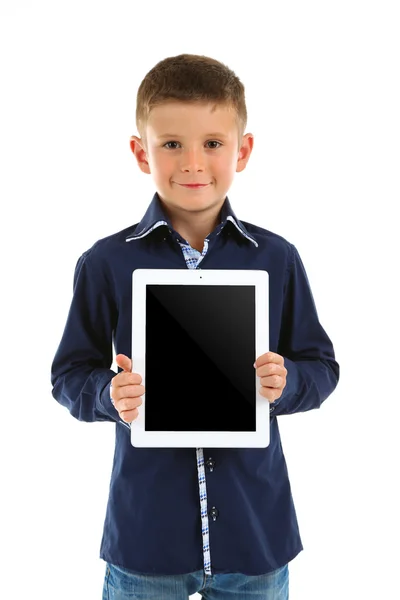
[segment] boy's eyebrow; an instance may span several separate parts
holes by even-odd
[[[220,132],[215,132],[213,133],[209,133],[204,135],[204,137],[214,137],[225,138],[229,137],[225,134]],[[176,138],[181,137],[177,134],[171,134],[167,133],[162,135],[156,136],[159,138],[157,139],[172,138]]]

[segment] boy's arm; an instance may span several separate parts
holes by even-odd
[[[112,362],[112,338],[117,316],[115,304],[112,298],[110,286],[102,270],[91,257],[92,248],[81,256],[77,263],[74,276],[73,297],[63,335],[52,364],[51,371],[52,395],[59,403],[67,408],[74,417],[81,421],[120,421],[118,413],[111,401],[109,391],[111,379],[117,374],[110,369]]]
[[[280,398],[271,405],[271,413],[275,415],[288,414],[305,411],[320,407],[322,403],[333,391],[336,387],[339,379],[339,366],[336,361],[332,343],[319,321],[315,304],[307,276],[297,249],[292,244],[287,272],[280,334],[277,353],[284,357],[284,365],[288,372],[287,376],[286,385]]]

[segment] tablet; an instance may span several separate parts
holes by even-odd
[[[269,401],[259,394],[260,380],[253,365],[257,357],[269,350],[269,312],[268,273],[263,270],[135,269],[132,275],[132,351],[133,371],[141,374],[145,392],[138,416],[131,424],[131,444],[136,447],[265,447],[269,446],[270,428]]]

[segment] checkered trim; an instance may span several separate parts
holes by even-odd
[[[204,464],[204,453],[202,448],[196,448],[197,468],[199,489],[201,517],[203,550],[203,564],[205,573],[211,575],[211,562],[209,538],[208,504],[207,497],[206,480]],[[187,243],[182,243],[178,240],[185,258],[188,268],[195,269],[203,259],[207,252],[209,241],[207,237],[204,241],[204,246],[201,253],[192,247]]]
[[[209,530],[208,509],[205,468],[204,465],[204,453],[202,448],[196,448],[196,454],[199,490],[201,520],[203,549],[203,556],[204,572],[211,576],[211,562],[209,538]],[[201,263],[208,250],[209,240],[207,237],[204,241],[204,246],[201,253],[190,246],[189,242],[182,243],[178,238],[177,240],[180,245],[187,264],[188,268],[194,269]],[[139,235],[127,239],[126,241],[130,241],[133,239],[139,239],[147,235],[156,228],[162,225],[169,225],[164,221],[157,221],[149,230],[140,232]],[[128,425],[121,420],[121,424]]]

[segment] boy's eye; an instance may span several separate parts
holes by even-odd
[[[164,143],[164,147],[168,148],[169,150],[168,146],[172,144],[177,144],[177,142],[171,141],[169,143],[168,141],[165,145]],[[174,149],[176,148],[171,148]]]
[[[212,140],[205,143],[210,144],[217,144],[217,146],[213,146],[209,149],[216,149],[223,144],[215,140]],[[168,147],[169,144],[179,144],[179,142],[174,141],[170,141],[163,145],[168,149],[176,149],[175,147],[169,148]]]

